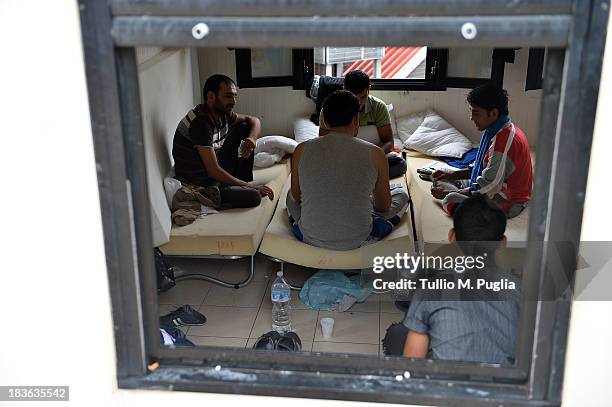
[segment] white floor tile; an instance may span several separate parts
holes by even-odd
[[[355,303],[348,311],[355,312],[371,312],[380,313],[380,300],[378,295],[374,294],[370,294],[363,303]]]
[[[201,304],[212,286],[210,283],[199,280],[188,280],[177,282],[176,286],[165,292],[160,294],[158,300],[159,304],[165,305],[174,304],[181,305],[188,304],[196,307]]]
[[[226,347],[244,348],[246,343],[247,339],[243,338],[234,338],[212,337],[207,337],[188,335],[187,339],[191,340],[195,345],[200,346]]]
[[[263,296],[266,291],[266,283],[262,282],[251,282],[246,286],[239,289],[228,288],[217,285],[213,285],[204,300],[203,305],[248,307],[259,308],[262,301]]]
[[[257,314],[258,308],[231,307],[203,306],[198,311],[207,317],[207,323],[202,326],[191,326],[187,332],[188,336],[212,336],[219,337],[248,338]]]
[[[378,345],[379,341],[379,330],[375,328],[379,326],[379,313],[354,312],[348,311],[340,313],[335,313],[324,311],[320,311],[318,319],[315,337],[315,341],[357,343]],[[329,340],[325,340],[322,335],[320,321],[324,317],[330,317],[334,319],[334,324],[332,336]]]

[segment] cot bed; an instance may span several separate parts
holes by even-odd
[[[255,264],[254,258],[267,226],[282,195],[281,191],[290,174],[290,157],[285,157],[282,161],[268,168],[254,168],[253,174],[255,184],[267,184],[274,192],[274,199],[270,200],[266,197],[262,198],[261,204],[253,208],[241,208],[224,210],[217,214],[208,215],[198,219],[190,225],[180,227],[173,225],[171,230],[170,241],[159,248],[166,255],[170,257],[212,258],[235,259],[250,257],[249,276],[241,282],[230,283],[217,278],[197,273],[190,273],[177,276],[177,280],[197,278],[228,287],[239,288],[248,284],[253,277]]]
[[[413,151],[404,151],[408,169],[406,175],[415,215],[416,237],[418,249],[426,254],[430,254],[434,251],[439,249],[440,245],[448,241],[448,233],[452,226],[452,218],[445,213],[437,200],[432,197],[430,192],[431,182],[420,179],[416,169],[426,167],[434,161],[444,162],[433,157]],[[506,250],[498,253],[498,257],[513,268],[520,263],[523,253],[522,249],[526,247],[529,215],[529,206],[518,216],[508,220],[506,231],[508,246]],[[535,164],[535,153],[532,152],[532,163]]]
[[[273,260],[281,263],[281,269],[285,262],[312,268],[321,269],[351,270],[356,269],[368,269],[372,267],[373,256],[383,256],[406,252],[414,254],[414,243],[409,211],[403,216],[400,224],[396,226],[390,235],[378,242],[350,250],[333,250],[312,246],[304,243],[295,238],[289,224],[286,206],[285,198],[290,186],[290,177],[284,185],[278,205],[273,217],[264,234],[259,251]],[[403,175],[390,181],[394,183],[401,183],[405,191],[407,188],[406,179]]]

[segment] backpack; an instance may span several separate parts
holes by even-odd
[[[327,96],[337,90],[343,89],[344,77],[339,77],[321,76],[315,75],[310,83],[310,87],[307,87],[306,96],[316,102],[315,103],[316,113],[311,116],[311,120],[315,125],[319,126],[319,115],[324,101]]]
[[[157,284],[158,292],[164,292],[175,286],[175,282],[174,271],[173,267],[168,264],[164,255],[159,248],[154,248],[155,265],[157,277]]]

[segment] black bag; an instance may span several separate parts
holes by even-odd
[[[319,125],[319,115],[324,101],[326,97],[335,91],[343,89],[344,78],[340,77],[320,76],[315,76],[310,84],[310,86],[306,93],[308,97],[315,101],[316,113],[311,116],[311,120],[314,124]]]
[[[169,265],[166,261],[164,254],[158,248],[154,248],[155,265],[156,269],[157,279],[157,284],[158,292],[164,292],[168,290],[176,285],[175,280],[173,267]]]

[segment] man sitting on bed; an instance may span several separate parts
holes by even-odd
[[[258,118],[235,113],[233,109],[236,102],[237,88],[233,80],[226,76],[217,74],[207,79],[203,89],[204,103],[197,105],[186,114],[179,123],[174,136],[172,153],[175,163],[176,178],[184,182],[203,187],[215,185],[220,189],[222,208],[241,208],[258,206],[263,195],[273,199],[273,191],[267,185],[257,186],[249,184],[253,179],[254,150],[261,126]]]
[[[390,192],[387,160],[381,148],[355,137],[359,128],[359,100],[351,92],[340,90],[328,95],[323,104],[325,123],[330,132],[324,137],[318,137],[297,145],[292,158],[291,188],[287,196],[287,206],[290,222],[295,236],[300,240],[311,245],[336,250],[350,250],[385,237],[400,220],[408,205],[408,195],[403,189],[397,188]]]
[[[360,112],[359,127],[375,125],[377,134],[376,140],[368,140],[379,146],[387,156],[389,167],[389,178],[392,179],[403,175],[406,171],[407,165],[404,159],[394,153],[391,152],[394,146],[390,116],[386,103],[380,99],[368,94],[371,87],[369,75],[362,70],[355,70],[347,73],[344,79],[344,89],[349,91],[356,95],[359,100]],[[330,130],[324,125],[323,111],[321,111],[319,119],[319,137],[328,134]]]
[[[430,191],[434,197],[441,200],[445,210],[452,215],[455,206],[471,195],[483,195],[498,204],[509,219],[519,215],[530,201],[532,189],[532,165],[529,145],[525,135],[508,117],[508,96],[505,90],[495,85],[482,85],[472,90],[466,98],[471,108],[471,119],[480,131],[484,131],[473,168],[453,171],[438,170],[432,174],[434,182]]]

